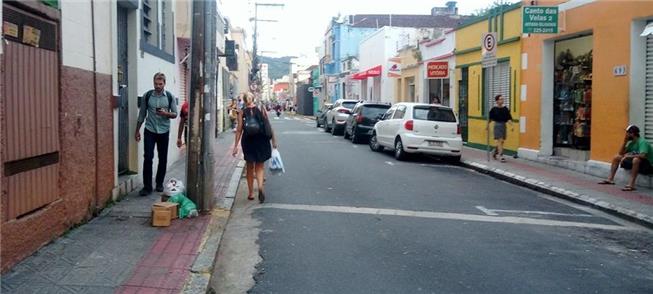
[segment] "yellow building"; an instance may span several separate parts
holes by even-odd
[[[455,107],[460,117],[463,139],[468,146],[482,148],[487,147],[488,132],[486,128],[489,109],[494,105],[494,97],[500,93],[504,98],[506,106],[510,109],[513,119],[513,126],[507,128],[506,154],[514,154],[519,146],[520,114],[520,97],[521,47],[521,2],[513,5],[501,7],[493,10],[487,15],[471,20],[457,28],[455,32],[456,77],[455,90],[453,94],[458,96],[458,103]],[[496,66],[483,68],[482,61],[481,38],[486,32],[496,32],[497,39]]]
[[[390,77],[395,77],[395,88],[394,103],[401,102],[423,102],[424,97],[420,97],[422,79],[420,73],[419,49],[414,46],[409,46],[398,50],[398,56],[390,60],[390,64],[398,64],[402,72]]]

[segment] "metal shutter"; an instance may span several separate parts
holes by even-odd
[[[494,98],[497,95],[502,95],[504,99],[504,104],[509,110],[511,106],[510,103],[511,102],[510,95],[510,71],[509,62],[502,62],[487,70],[487,83],[490,87],[487,89],[488,93],[486,96],[487,98],[487,105],[488,112],[491,107],[496,105]]]
[[[653,139],[653,35],[647,36],[646,51],[645,86],[645,114],[644,137],[647,139]]]

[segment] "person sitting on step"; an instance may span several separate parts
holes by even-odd
[[[640,173],[645,174],[649,174],[653,172],[653,166],[650,165],[653,160],[653,152],[650,145],[645,139],[640,136],[640,131],[638,127],[634,125],[631,125],[626,128],[626,133],[618,155],[615,156],[612,161],[610,174],[607,180],[599,182],[599,184],[606,185],[614,185],[614,179],[619,166],[630,171],[631,175],[629,182],[622,190],[625,191],[634,191],[637,177]]]

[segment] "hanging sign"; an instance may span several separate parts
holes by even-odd
[[[448,62],[446,61],[433,61],[427,63],[427,79],[437,79],[448,78],[449,76]]]
[[[396,58],[390,58],[388,61],[388,77],[401,77],[401,60],[402,59],[394,57]]]
[[[522,8],[522,32],[525,34],[531,33],[538,34],[558,34],[558,6],[526,6]]]

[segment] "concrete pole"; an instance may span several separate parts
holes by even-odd
[[[189,131],[190,139],[188,144],[187,171],[187,195],[197,206],[200,211],[206,211],[210,209],[212,195],[211,195],[213,180],[213,141],[211,137],[213,122],[216,117],[213,108],[213,102],[215,98],[215,89],[217,52],[215,47],[216,41],[216,7],[214,1],[207,1],[195,0],[192,4],[193,19],[192,24],[191,53],[191,73],[189,110]]]

